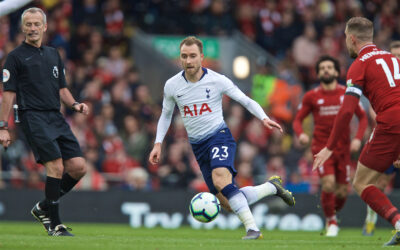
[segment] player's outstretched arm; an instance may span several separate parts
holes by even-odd
[[[149,162],[153,165],[158,164],[160,162],[161,152],[161,143],[155,143],[153,148],[150,154],[149,158]]]
[[[0,17],[8,14],[22,7],[32,1],[34,0],[6,0],[1,2],[0,3]]]
[[[283,132],[283,130],[281,126],[276,122],[268,118],[264,118],[263,121],[264,126],[270,129],[277,128],[282,134]]]

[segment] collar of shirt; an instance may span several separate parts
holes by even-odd
[[[203,73],[200,79],[199,80],[199,81],[203,79],[203,78],[208,72],[207,68],[203,67],[202,66]],[[188,81],[185,76],[185,72],[183,69],[182,74],[182,75],[186,82],[188,82]]]
[[[360,50],[358,54],[358,57],[362,57],[365,54],[378,49],[375,44],[369,44],[364,46],[360,49]]]
[[[22,44],[24,47],[32,49],[36,49],[43,50],[43,45],[39,46],[41,47],[36,47],[27,43],[24,41],[23,40]]]

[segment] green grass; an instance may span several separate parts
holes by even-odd
[[[155,249],[181,249],[202,250],[211,249],[215,250],[224,249],[230,250],[237,249],[287,249],[291,250],[306,249],[360,249],[364,250],[381,248],[382,244],[391,238],[391,229],[378,229],[373,237],[363,237],[360,229],[342,229],[336,238],[326,238],[319,232],[294,232],[272,231],[263,230],[264,240],[242,241],[241,238],[244,233],[244,229],[232,230],[222,230],[218,229],[208,230],[198,230],[185,227],[178,229],[163,229],[159,228],[149,229],[132,229],[128,225],[114,224],[94,224],[68,223],[68,226],[72,227],[75,237],[48,237],[39,223],[35,222],[28,223],[24,222],[0,222],[0,249],[25,249],[51,249],[55,250],[66,249],[72,250],[85,249]]]

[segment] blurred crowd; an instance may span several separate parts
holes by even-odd
[[[163,146],[162,162],[158,165],[150,165],[147,160],[154,141],[158,119],[161,112],[161,101],[151,96],[146,81],[142,79],[131,54],[130,38],[137,28],[149,33],[177,35],[194,35],[224,36],[238,30],[277,58],[276,70],[272,70],[263,62],[259,62],[259,72],[253,76],[253,92],[248,94],[258,101],[268,113],[283,125],[285,132],[283,136],[277,131],[269,131],[242,107],[228,98],[224,98],[224,117],[238,143],[236,166],[238,173],[236,180],[239,187],[264,183],[268,177],[277,174],[282,176],[287,187],[295,193],[316,193],[319,187],[319,180],[316,172],[311,171],[313,157],[309,148],[300,145],[291,128],[291,123],[303,93],[317,83],[314,67],[319,56],[326,54],[336,57],[341,63],[341,83],[345,78],[346,70],[351,62],[345,48],[344,33],[345,21],[352,16],[364,16],[373,20],[376,30],[375,41],[381,48],[386,49],[390,41],[400,39],[400,24],[399,5],[396,0],[192,0],[138,0],[132,1],[108,0],[36,0],[30,5],[43,8],[48,16],[48,27],[45,44],[58,48],[65,63],[68,87],[78,101],[87,103],[92,111],[91,115],[84,116],[64,107],[62,111],[79,141],[87,161],[88,173],[77,186],[77,190],[94,190],[98,191],[116,189],[144,191],[181,188],[203,191],[207,190],[187,137],[182,121],[176,111]],[[13,144],[5,151],[1,148],[0,188],[31,188],[40,189],[44,188],[45,170],[42,165],[36,164],[22,134],[10,119]],[[23,41],[24,37],[19,29],[21,10],[8,16],[0,17],[0,65],[4,64],[5,56]],[[312,119],[308,118],[303,125],[308,134],[312,135]],[[263,92],[263,85],[266,81],[272,86]],[[353,155],[353,169],[358,156]]]

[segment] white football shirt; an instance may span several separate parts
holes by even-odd
[[[184,125],[187,131],[190,143],[195,143],[208,138],[221,128],[226,126],[223,116],[222,103],[222,98],[224,94],[239,102],[254,115],[261,120],[268,117],[265,113],[260,105],[248,97],[229,79],[223,75],[206,68],[203,68],[204,73],[200,80],[194,83],[187,81],[184,75],[184,70],[169,79],[165,84],[164,91],[163,107],[161,116],[158,123],[155,143],[161,143],[163,140],[169,128],[175,104],[178,106]]]

